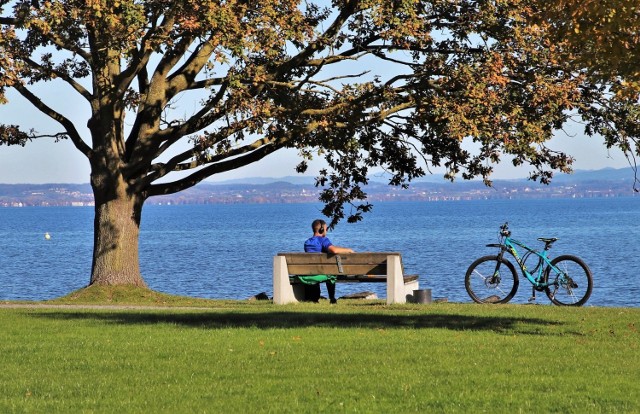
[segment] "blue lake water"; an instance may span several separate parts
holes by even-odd
[[[586,306],[640,306],[640,197],[621,198],[462,201],[399,203],[375,203],[374,211],[358,224],[341,223],[329,236],[335,244],[351,247],[358,251],[398,251],[402,253],[406,272],[421,275],[421,288],[432,288],[432,296],[458,302],[470,302],[464,287],[464,275],[469,264],[476,258],[494,252],[484,244],[497,242],[498,227],[507,220],[515,238],[534,246],[541,246],[536,237],[556,237],[560,238],[551,251],[552,255],[574,254],[584,259],[594,274],[594,291]],[[309,223],[320,216],[320,204],[237,204],[218,205],[146,206],[143,213],[140,246],[140,257],[143,276],[151,288],[168,293],[208,298],[244,299],[261,291],[272,295],[271,277],[273,256],[279,251],[301,251],[303,242],[310,234]],[[0,208],[0,299],[44,300],[61,296],[87,285],[90,273],[93,236],[93,209],[76,207],[42,208]],[[338,284],[338,295],[365,290],[375,291],[380,298],[385,296],[384,284]],[[513,303],[526,303],[531,293],[530,285],[523,279]],[[538,304],[550,304],[546,296],[538,294]],[[51,235],[51,240],[44,240],[45,231]]]

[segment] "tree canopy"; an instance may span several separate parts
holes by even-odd
[[[530,23],[539,11],[523,0],[471,1],[360,0],[308,1],[286,0],[238,0],[216,1],[173,0],[127,1],[123,0],[19,1],[0,0],[0,102],[11,88],[60,125],[60,130],[43,134],[12,125],[0,125],[0,139],[6,144],[22,144],[41,135],[68,138],[89,161],[96,204],[96,243],[94,261],[120,250],[116,230],[128,216],[114,206],[127,201],[135,225],[139,223],[141,207],[147,197],[181,191],[215,174],[245,166],[286,147],[299,150],[301,173],[313,157],[325,157],[328,166],[316,179],[323,188],[324,213],[335,223],[345,217],[344,206],[352,204],[349,220],[357,220],[369,207],[363,187],[372,168],[381,168],[390,173],[390,184],[403,186],[433,167],[446,167],[446,177],[482,178],[489,184],[494,164],[506,160],[516,165],[531,165],[531,178],[548,183],[554,170],[570,171],[572,157],[547,147],[546,142],[576,113],[602,98],[604,91],[586,84],[589,72],[573,66],[549,38],[548,25]],[[89,133],[84,135],[64,112],[64,104],[42,100],[31,87],[54,80],[61,81],[87,104],[92,114],[87,121]]]
[[[547,26],[547,30],[556,42],[562,42],[571,55],[567,57],[589,69],[591,73],[597,76],[604,82],[610,81],[612,73],[634,82],[640,81],[640,69],[638,65],[640,58],[640,4],[634,0],[586,0],[582,1],[562,0],[551,2],[539,0],[535,4],[539,9],[538,22]]]
[[[591,135],[600,133],[605,139],[605,145],[609,148],[616,147],[622,149],[636,172],[635,190],[638,182],[637,160],[640,155],[640,111],[638,107],[640,100],[640,37],[640,4],[634,0],[577,1],[561,0],[551,2],[539,0],[532,3],[537,11],[533,16],[532,22],[541,26],[564,60],[571,63],[573,70],[580,70],[588,75],[590,90],[585,92],[580,104],[580,112],[586,124],[586,132]]]

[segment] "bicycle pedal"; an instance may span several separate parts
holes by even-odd
[[[529,298],[528,301],[528,302],[532,303],[530,302],[535,302],[536,300],[536,298],[537,297],[533,296]]]

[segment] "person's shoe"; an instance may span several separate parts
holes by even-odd
[[[330,304],[337,304],[337,299],[333,298],[330,299]]]

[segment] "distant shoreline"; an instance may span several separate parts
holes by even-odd
[[[384,177],[374,177],[364,189],[370,202],[417,201],[431,202],[494,199],[592,198],[613,197],[633,197],[639,195],[634,190],[635,174],[631,168],[576,172],[576,174],[557,176],[549,186],[524,179],[506,180],[495,180],[492,187],[487,187],[480,181],[459,181],[451,182],[433,177],[411,183],[408,189],[393,187],[379,181]],[[216,183],[205,182],[176,194],[153,197],[145,201],[146,205],[234,204],[317,203],[322,189],[315,186],[310,177],[284,177],[279,179],[255,178],[253,183],[249,182]],[[87,184],[0,184],[0,207],[53,206],[95,206],[91,186]]]

